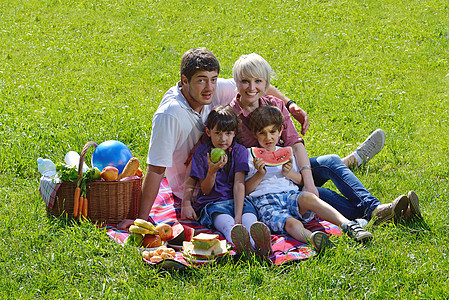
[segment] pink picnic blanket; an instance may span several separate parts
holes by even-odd
[[[202,232],[219,234],[221,239],[225,239],[218,231],[214,231],[202,226],[196,221],[181,219],[180,214],[181,210],[179,201],[175,201],[171,190],[165,177],[161,183],[159,193],[152,208],[148,220],[155,224],[163,222],[172,224],[176,222],[187,225],[195,229],[195,235]],[[272,235],[272,241],[273,253],[267,259],[275,265],[280,265],[288,262],[302,260],[312,257],[317,254],[315,251],[306,244],[300,242],[286,235]],[[144,259],[147,264],[158,265],[165,268],[183,268],[201,265],[210,261],[193,261],[185,258],[180,251],[177,251],[174,260],[166,260],[156,264],[150,262]],[[318,218],[311,221],[304,226],[311,231],[316,231],[320,230],[332,235],[341,235],[338,226]],[[108,236],[118,243],[123,244],[129,233],[110,226],[107,229]],[[232,250],[228,254],[233,255],[237,254]]]

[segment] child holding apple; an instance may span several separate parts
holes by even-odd
[[[204,226],[216,229],[222,233],[229,242],[233,241],[237,252],[245,250],[253,243],[257,244],[259,236],[263,243],[270,234],[268,229],[263,223],[257,222],[257,211],[251,202],[245,199],[245,187],[244,183],[245,173],[249,171],[246,148],[236,142],[236,136],[238,132],[238,119],[232,108],[220,106],[211,111],[206,121],[205,132],[210,142],[200,144],[193,153],[190,173],[190,177],[198,181],[200,185],[200,192],[196,199],[193,208],[198,216],[198,222]],[[243,241],[238,235],[242,226],[255,232],[256,237],[252,242],[248,236]],[[211,162],[211,151],[215,148],[220,148],[226,153],[215,162]]]

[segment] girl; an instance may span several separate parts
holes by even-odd
[[[203,226],[214,228],[221,232],[229,242],[233,241],[237,252],[248,250],[252,248],[250,243],[256,243],[262,239],[262,244],[267,245],[266,240],[270,238],[270,232],[265,225],[257,221],[257,212],[252,203],[245,199],[245,172],[249,172],[246,148],[235,142],[239,124],[237,117],[232,108],[220,106],[211,111],[206,121],[205,131],[210,142],[201,144],[196,148],[193,154],[190,175],[194,179],[200,182],[200,192],[193,207],[200,222]],[[210,158],[212,148],[220,148],[225,151],[226,155],[221,157],[218,162],[213,163]],[[248,229],[254,231],[254,240],[250,240]],[[236,224],[243,224],[234,226]]]

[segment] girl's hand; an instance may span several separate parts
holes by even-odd
[[[289,161],[282,166],[282,172],[281,170],[282,175],[285,175],[283,176],[288,177],[289,172],[292,170],[293,166],[293,163],[291,158]]]
[[[181,209],[181,218],[184,219],[198,220],[198,218],[196,214],[194,209],[193,209],[192,205],[188,204],[182,204]]]
[[[253,162],[254,166],[258,173],[259,173],[264,176],[265,176],[266,172],[266,168],[265,167],[266,165],[264,161],[260,159],[256,158],[254,158]]]
[[[207,160],[209,168],[209,172],[214,173],[215,173],[220,169],[225,166],[228,160],[228,159],[227,155],[222,156],[218,162],[217,163],[213,163],[210,159],[210,153],[207,153]]]

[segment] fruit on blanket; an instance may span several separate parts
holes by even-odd
[[[144,235],[148,235],[150,234],[150,230],[146,228],[134,225],[132,225],[129,227],[129,231],[133,233],[136,233]]]
[[[291,147],[287,147],[281,148],[275,151],[270,151],[263,148],[252,147],[251,152],[253,156],[254,157],[258,158],[264,161],[267,166],[276,166],[284,164],[288,162],[292,156],[292,149]]]
[[[164,241],[170,240],[173,236],[173,231],[172,227],[168,224],[164,223],[161,223],[156,226],[156,230],[158,231],[161,238]]]
[[[102,143],[96,147],[92,156],[92,166],[97,167],[101,170],[107,166],[111,166],[116,167],[119,171],[120,174],[129,160],[132,156],[131,152],[127,146],[123,143],[119,141],[114,140],[110,140]]]
[[[127,245],[138,247],[140,247],[142,244],[144,237],[142,234],[135,233],[131,233],[125,240],[124,243]]]
[[[139,167],[139,161],[137,158],[133,157],[128,161],[128,162],[123,170],[123,172],[119,174],[118,180],[119,179],[120,181],[120,179],[132,176],[134,176],[136,172]]]
[[[120,171],[116,168],[111,166],[108,166],[104,168],[101,173],[101,177],[105,180],[109,181],[112,180],[117,180],[119,172]]]
[[[158,232],[153,224],[147,221],[137,218],[139,219],[135,219],[134,224],[136,226],[142,227],[150,231],[149,232],[148,234],[156,234],[160,233]]]
[[[185,235],[185,233],[184,226],[178,222],[175,222],[172,226],[173,233],[173,237],[167,242],[172,245],[177,245],[181,246],[183,241],[184,241]]]
[[[218,163],[216,162],[220,161],[221,157],[226,155],[225,151],[223,149],[219,148],[215,148],[211,150],[210,158],[213,163]]]
[[[159,235],[147,234],[143,237],[142,246],[145,248],[154,248],[159,247],[163,245],[163,242],[160,236]]]
[[[185,237],[184,236],[184,241],[188,241],[188,242],[192,241],[194,234],[195,236],[195,232],[194,228],[191,227],[186,225],[183,225],[184,229],[184,233]]]

